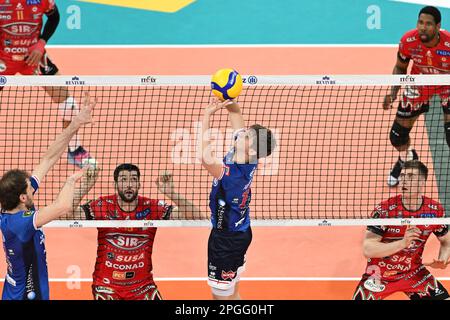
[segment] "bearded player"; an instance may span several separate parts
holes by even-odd
[[[383,299],[396,292],[403,292],[412,300],[441,300],[449,298],[449,294],[440,282],[436,280],[426,267],[444,269],[449,265],[450,249],[450,236],[447,225],[419,225],[414,227],[406,226],[368,226],[363,244],[365,256],[368,260],[366,271],[356,289],[353,299],[358,300],[374,300]],[[402,193],[383,202],[372,213],[372,218],[437,218],[444,217],[444,210],[441,204],[423,195],[422,191],[427,180],[428,170],[424,164],[417,160],[411,160],[405,162],[401,178]],[[432,232],[436,235],[441,245],[438,258],[431,263],[422,263],[422,256],[425,244]]]
[[[58,68],[49,58],[45,50],[45,46],[56,30],[60,20],[60,14],[54,0],[0,0],[0,75],[13,75],[17,74],[28,75],[59,75]],[[44,87],[45,91],[50,95],[54,103],[58,104],[63,120],[63,127],[66,128],[79,111],[79,107],[73,97],[71,97],[67,88],[63,87]],[[92,157],[83,147],[77,133],[68,144],[68,159],[69,163],[82,167],[83,160]],[[43,27],[43,15],[48,18]]]
[[[401,38],[397,55],[397,61],[392,74],[406,74],[410,61],[413,60],[411,74],[448,74],[450,70],[450,33],[441,29],[441,12],[436,8],[429,5],[420,10],[416,29],[409,31]],[[450,147],[450,107],[449,102],[450,86],[406,86],[398,106],[397,113],[390,132],[390,143],[401,153],[406,151],[406,158],[418,160],[417,152],[412,148],[409,135],[419,115],[429,111],[430,101],[434,95],[439,96],[444,114],[444,125],[447,143]],[[398,185],[400,175],[404,161],[400,155],[388,177],[388,185],[392,187]],[[385,96],[383,106],[385,110],[390,109],[397,96],[400,86],[393,86],[389,94]]]
[[[98,248],[92,288],[94,300],[161,300],[161,296],[153,279],[152,268],[152,249],[157,228],[98,228]],[[104,220],[157,220],[180,219],[200,219],[199,209],[175,190],[171,173],[165,172],[155,181],[160,191],[177,205],[168,205],[165,201],[152,199],[137,195],[141,186],[140,171],[136,165],[126,163],[118,166],[114,172],[114,179],[116,194],[101,197],[81,206],[77,214],[83,214],[80,209],[82,208],[87,219]],[[80,187],[76,192],[74,202],[76,206],[93,186],[98,177],[99,170],[97,166],[94,171],[86,178],[82,180]]]

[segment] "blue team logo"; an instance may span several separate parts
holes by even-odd
[[[140,219],[138,220],[145,219],[150,213],[150,209],[148,208],[143,211],[139,212],[136,213],[136,219]]]
[[[7,82],[7,78],[4,76],[0,76],[0,86],[2,86],[6,84]],[[6,70],[6,66],[3,67],[3,65],[1,61],[0,62],[0,71],[3,71]],[[3,69],[4,67],[4,70]]]
[[[422,213],[418,216],[421,218],[435,218],[436,216],[436,214],[434,213]]]
[[[439,55],[444,56],[450,56],[450,51],[442,50],[438,50],[435,52]]]
[[[41,0],[27,0],[26,3],[28,5],[39,5],[41,2]]]

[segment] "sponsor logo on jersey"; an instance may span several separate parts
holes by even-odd
[[[123,280],[130,279],[134,278],[135,274],[134,272],[122,272],[114,271],[112,275],[113,279],[119,280]]]
[[[111,262],[107,260],[105,263],[106,267],[124,271],[127,270],[133,270],[142,268],[145,266],[144,262],[141,262],[133,264],[126,265],[116,264]]]
[[[223,280],[227,280],[229,279],[231,280],[235,278],[236,274],[236,272],[230,271],[227,272],[223,270],[221,272],[221,276]]]
[[[121,262],[135,262],[141,260],[142,260],[145,258],[145,254],[143,253],[136,255],[117,255],[115,259],[116,261]]]
[[[113,260],[115,257],[114,253],[110,252],[108,252],[106,256],[107,256],[108,259]]]
[[[434,210],[438,210],[438,206],[437,205],[429,204],[428,206],[429,208]]]
[[[416,41],[416,37],[408,37],[406,40],[406,42],[410,43],[408,42],[412,42]]]
[[[388,227],[387,232],[394,233],[400,233],[401,231],[401,229],[399,228],[391,228],[393,227],[389,228]]]
[[[398,272],[394,270],[388,270],[390,271],[386,271],[383,273],[383,277],[390,277],[396,275]]]
[[[450,51],[444,50],[438,50],[435,52],[439,55],[444,56],[450,56]]]
[[[0,72],[5,72],[7,68],[5,62],[1,60],[0,61]],[[2,76],[0,79],[0,85],[4,85],[6,82],[6,78]]]
[[[0,14],[0,20],[11,20],[12,18],[13,17],[9,14]]]
[[[7,272],[6,277],[6,281],[11,285],[15,287],[16,287],[16,282]]]
[[[25,211],[22,216],[25,217],[27,217],[32,216],[33,212],[31,211]]]
[[[37,31],[38,25],[37,23],[27,22],[22,22],[20,23],[14,22],[12,23],[3,25],[3,31],[7,33],[8,34],[15,36],[19,36],[30,35]]]
[[[26,3],[28,5],[39,5],[41,2],[41,0],[27,0]]]
[[[436,217],[436,214],[434,213],[423,213],[419,214],[419,217],[422,218],[432,218]]]
[[[115,293],[113,289],[106,287],[101,286],[97,286],[95,287],[94,287],[96,292],[100,293],[113,294]]]
[[[108,242],[115,247],[124,250],[134,250],[142,247],[150,241],[148,235],[144,235],[134,234],[126,235],[119,233],[108,233],[106,236]]]
[[[151,213],[150,208],[146,208],[145,210],[137,212],[136,215],[136,219],[144,219]]]
[[[385,285],[383,285],[380,281],[380,280],[372,278],[368,278],[364,283],[364,287],[368,290],[374,292],[381,292],[385,290]]]

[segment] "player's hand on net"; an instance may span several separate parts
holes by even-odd
[[[92,113],[92,109],[94,108],[97,103],[97,99],[96,97],[92,98],[87,91],[84,95],[82,105],[78,114],[74,119],[75,120],[79,121],[79,124],[82,125],[90,123],[93,123]]]
[[[392,109],[394,101],[396,100],[396,96],[391,96],[393,95],[389,94],[384,97],[383,105],[383,109],[386,110]]]
[[[441,260],[437,260],[433,259],[433,262],[425,263],[423,264],[426,266],[436,269],[445,269],[450,262],[450,260],[448,261]]]
[[[410,247],[411,244],[415,241],[422,241],[421,237],[420,239],[421,233],[420,229],[414,226],[407,226],[404,237],[401,241],[403,241],[403,247],[406,248]]]
[[[163,171],[159,176],[156,181],[156,185],[157,185],[159,191],[163,194],[169,196],[173,194],[174,192],[173,174],[171,172],[167,171]]]

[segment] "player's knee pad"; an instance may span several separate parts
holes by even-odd
[[[447,143],[450,148],[450,122],[446,122],[444,125],[446,138]]]
[[[409,134],[411,130],[411,128],[406,128],[401,125],[396,121],[394,121],[393,125],[390,132],[390,138],[391,144],[395,147],[399,147],[408,144],[409,140]]]

